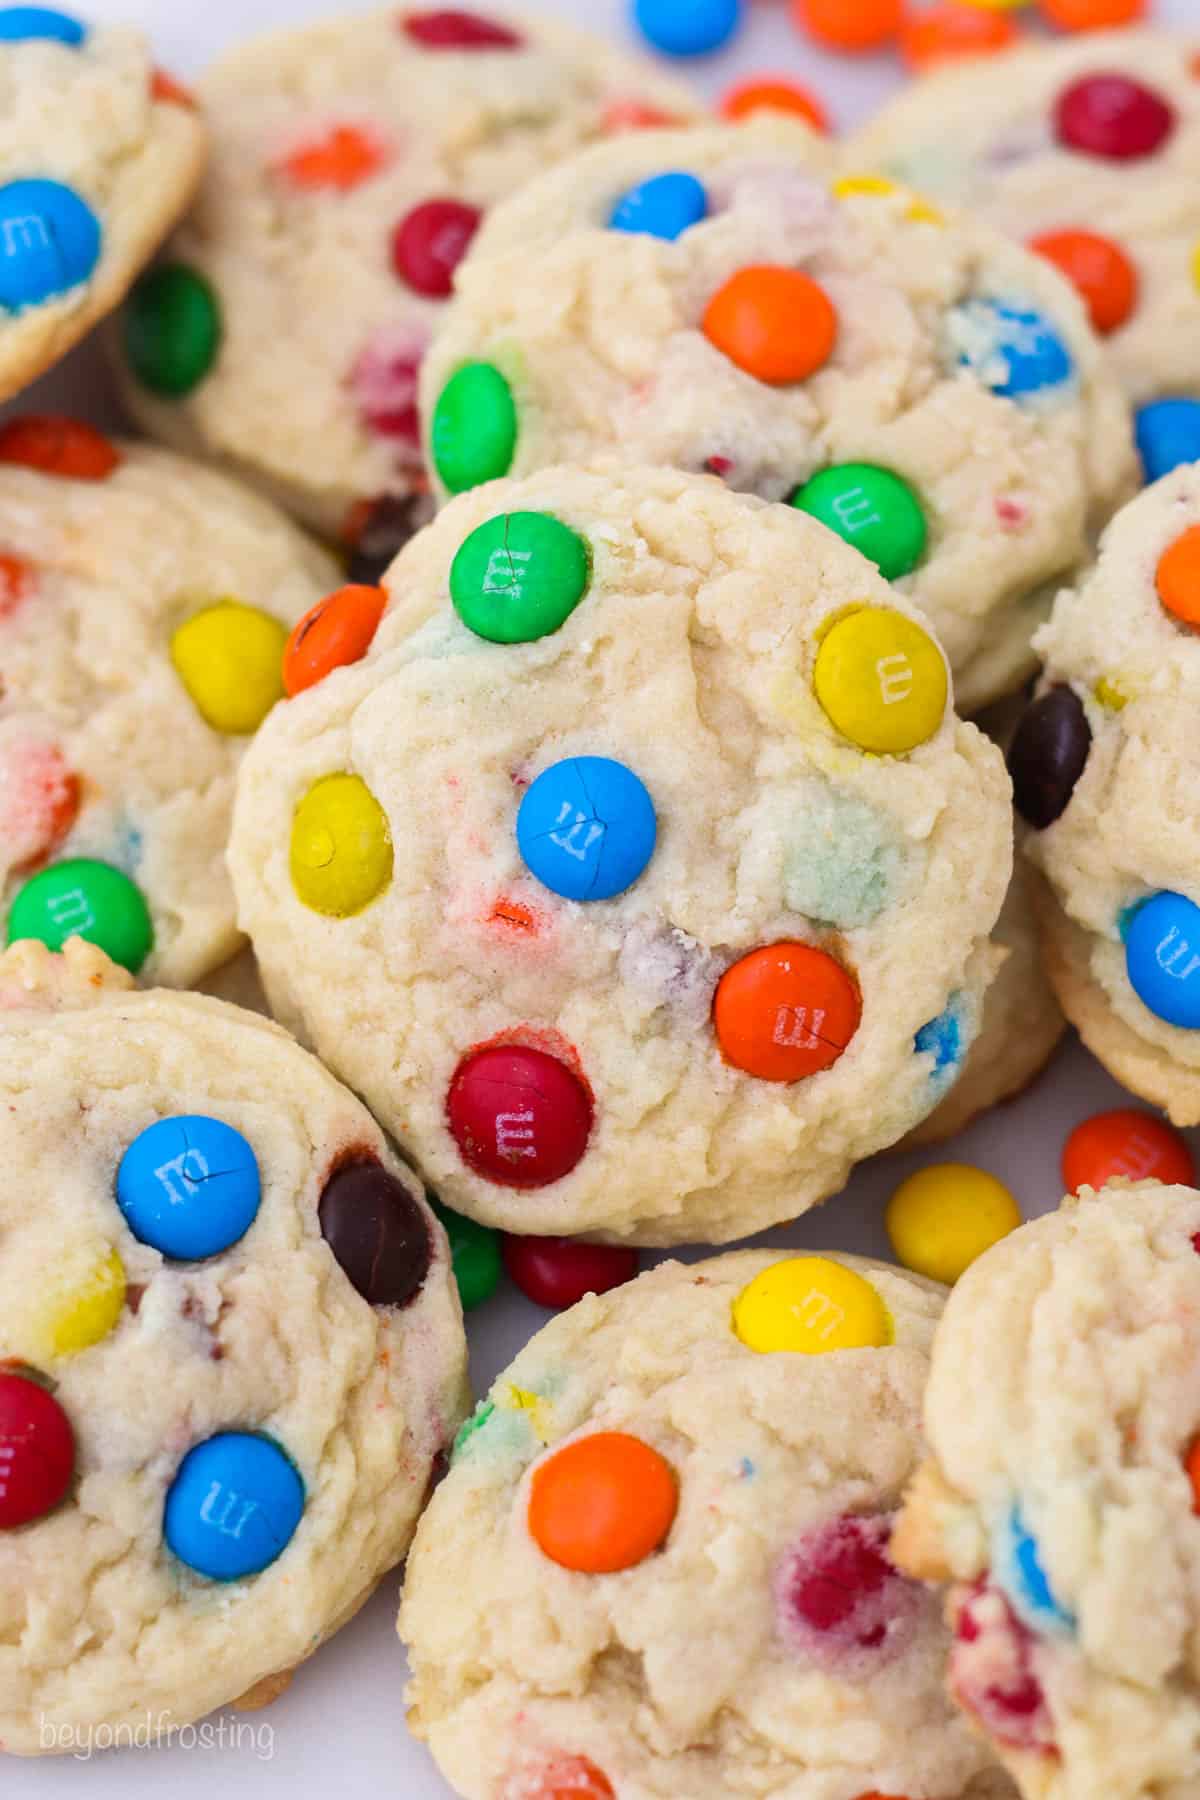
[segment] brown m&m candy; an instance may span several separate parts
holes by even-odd
[[[351,584],[372,586],[378,585],[400,551],[414,535],[420,523],[420,501],[414,497],[384,495],[356,507],[346,534],[351,545],[347,565],[347,576]]]
[[[374,1306],[404,1306],[419,1292],[429,1272],[433,1251],[424,1210],[402,1182],[374,1159],[344,1165],[327,1180],[319,1205],[320,1229],[338,1263],[356,1290]]]
[[[1017,727],[1008,753],[1008,766],[1014,789],[1014,805],[1023,819],[1039,831],[1054,823],[1066,809],[1085,766],[1093,738],[1082,701],[1068,685],[1055,686],[1032,702]]]

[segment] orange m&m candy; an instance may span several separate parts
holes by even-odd
[[[566,1569],[592,1574],[616,1572],[639,1564],[662,1545],[672,1526],[678,1506],[677,1480],[671,1467],[659,1453],[637,1437],[619,1432],[598,1432],[573,1441],[541,1463],[533,1473],[527,1517],[531,1536],[548,1558]]]
[[[32,593],[36,585],[36,577],[32,565],[22,556],[3,552],[0,556],[0,619],[15,611],[16,607]]]
[[[781,77],[760,77],[737,83],[724,94],[719,104],[720,114],[731,120],[741,120],[763,111],[774,111],[800,117],[818,131],[824,133],[829,131],[829,119],[824,107],[815,96],[797,84]]]
[[[520,1800],[615,1800],[615,1791],[608,1779],[587,1757],[571,1757],[555,1761],[541,1776],[540,1784],[532,1791],[523,1780],[519,1788]],[[514,1791],[513,1800],[518,1800]]]
[[[62,477],[90,480],[104,480],[122,461],[119,452],[107,438],[86,423],[57,415],[28,415],[14,419],[0,429],[0,462],[22,465]]]
[[[883,46],[895,38],[902,22],[904,0],[792,0],[791,10],[795,24],[823,44],[834,49],[855,53],[871,51]]]
[[[1146,0],[1040,0],[1040,10],[1048,21],[1063,32],[1079,32],[1097,30],[1134,23],[1144,17],[1146,12]]]
[[[196,101],[192,92],[166,71],[157,68],[152,71],[151,82],[151,98],[157,102],[175,104],[195,111]]]
[[[783,385],[801,382],[821,368],[832,353],[838,330],[837,313],[825,290],[801,271],[763,264],[744,268],[731,277],[710,301],[703,320],[703,331],[713,345],[744,371],[766,384]]]
[[[1086,1186],[1098,1189],[1116,1176],[1136,1180],[1156,1179],[1167,1184],[1195,1185],[1195,1166],[1190,1148],[1181,1135],[1163,1120],[1138,1110],[1121,1108],[1100,1113],[1082,1122],[1070,1133],[1063,1150],[1062,1173],[1067,1190],[1073,1193]]]
[[[336,125],[322,138],[299,148],[281,161],[280,168],[295,185],[307,189],[331,188],[343,192],[351,191],[375,174],[387,161],[387,151],[377,136],[351,125]]]
[[[1042,235],[1030,241],[1029,248],[1051,262],[1072,282],[1087,306],[1094,329],[1102,335],[1110,333],[1127,321],[1137,305],[1139,279],[1136,267],[1120,246],[1108,238],[1083,230],[1063,230]]]
[[[857,1030],[861,1016],[861,1002],[856,983],[843,966],[825,952],[805,944],[786,941],[755,950],[735,963],[718,982],[712,1018],[724,1060],[746,1073],[770,1081],[795,1082],[828,1068],[841,1056]]]
[[[1200,1515],[1200,1439],[1197,1439],[1190,1448],[1185,1459],[1185,1467],[1192,1487],[1193,1497],[1193,1511]]]
[[[1006,49],[1016,41],[1018,34],[1015,24],[1006,13],[982,8],[965,0],[939,0],[936,4],[909,17],[903,26],[900,39],[901,52],[908,65],[915,70],[924,70],[936,64],[970,56],[994,53]]]
[[[316,604],[295,626],[283,650],[283,683],[289,698],[322,680],[332,669],[359,661],[369,649],[387,602],[386,590],[378,586],[346,585]]]
[[[1200,526],[1194,526],[1182,534],[1168,549],[1159,561],[1156,576],[1157,591],[1164,608],[1176,618],[1187,625],[1200,627]]]

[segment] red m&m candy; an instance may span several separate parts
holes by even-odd
[[[1115,160],[1133,160],[1149,156],[1160,149],[1175,128],[1175,109],[1152,88],[1120,73],[1099,73],[1074,82],[1058,98],[1055,121],[1058,138],[1066,147],[1084,154]]]
[[[525,1045],[492,1045],[466,1056],[456,1070],[447,1098],[447,1122],[463,1159],[476,1173],[500,1185],[520,1189],[540,1188],[561,1179],[577,1165],[586,1149],[593,1118],[592,1102],[581,1080],[558,1058]]]
[[[517,33],[505,25],[470,12],[454,9],[439,9],[430,11],[409,13],[401,17],[400,26],[406,35],[427,50],[507,50],[520,47],[523,41]]]
[[[416,292],[431,298],[445,298],[452,292],[454,271],[466,252],[479,226],[482,215],[478,208],[454,199],[431,199],[412,209],[395,228],[392,241],[392,260],[396,274]]]
[[[73,1430],[62,1407],[47,1390],[27,1374],[12,1367],[0,1369],[0,1529],[12,1529],[43,1517],[59,1504],[69,1488],[74,1469],[75,1447]]]
[[[502,1242],[502,1256],[508,1276],[528,1298],[547,1309],[562,1310],[572,1306],[589,1293],[604,1293],[632,1279],[638,1271],[638,1252],[625,1247],[592,1245],[561,1237],[538,1238],[506,1235]]]
[[[105,436],[83,422],[56,415],[26,415],[12,420],[0,429],[0,462],[25,466],[65,478],[85,480],[104,480],[121,461],[119,452]]]
[[[1098,1189],[1117,1176],[1137,1181],[1153,1179],[1168,1184],[1195,1185],[1195,1165],[1191,1150],[1179,1132],[1159,1118],[1139,1110],[1122,1108],[1104,1112],[1086,1119],[1072,1131],[1063,1149],[1062,1172],[1066,1188],[1073,1193],[1086,1186]]]

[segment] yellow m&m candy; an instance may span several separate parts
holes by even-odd
[[[946,1163],[919,1170],[896,1189],[886,1209],[885,1224],[896,1258],[910,1270],[952,1285],[980,1255],[1022,1223],[1021,1213],[1011,1192],[998,1179],[977,1167],[960,1163]]]
[[[341,773],[320,779],[307,793],[294,813],[290,850],[290,872],[295,891],[303,904],[328,917],[347,918],[364,910],[389,884],[393,870],[393,847],[386,815],[365,782],[356,775]]]
[[[912,750],[932,737],[942,723],[948,696],[948,679],[944,656],[935,641],[912,618],[892,608],[865,604],[836,618],[823,637],[816,659],[814,686],[819,703],[835,728],[860,748],[882,754],[899,754]]]
[[[55,1297],[47,1323],[48,1345],[55,1356],[64,1357],[76,1354],[102,1341],[116,1326],[124,1307],[126,1292],[125,1270],[119,1254],[113,1250],[93,1267],[92,1271],[77,1286]]]
[[[750,1349],[760,1353],[787,1352],[822,1354],[839,1350],[887,1345],[893,1341],[892,1319],[880,1295],[868,1280],[841,1264],[819,1256],[784,1260],[766,1269],[740,1293],[733,1306],[733,1326],[738,1337]]]
[[[283,694],[282,658],[288,635],[282,623],[267,613],[232,600],[223,600],[197,613],[176,630],[171,641],[171,660],[197,709],[212,728],[227,735],[251,735]]]

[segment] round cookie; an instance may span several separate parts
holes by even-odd
[[[955,1286],[935,1338],[924,1419],[933,1459],[917,1474],[892,1544],[892,1556],[914,1577],[951,1583],[947,1611],[956,1638],[948,1672],[951,1692],[1033,1800],[1192,1800],[1200,1758],[1200,1690],[1195,1647],[1200,1601],[1200,1405],[1195,1374],[1200,1362],[1200,1194],[1191,1188],[1119,1181],[1065,1200],[1059,1211],[1025,1225],[984,1254]]]
[[[123,27],[87,24],[56,8],[0,6],[0,400],[7,399],[52,366],[124,297],[130,285],[186,209],[199,183],[207,151],[207,133],[189,95],[152,65],[144,35]]]
[[[1187,465],[1145,491],[1114,520],[1102,542],[1098,565],[1076,588],[1064,591],[1035,643],[1047,666],[1041,690],[1017,729],[1010,754],[1017,804],[1031,826],[1024,847],[1049,880],[1054,899],[1044,910],[1048,968],[1065,1011],[1096,1055],[1124,1085],[1166,1109],[1177,1124],[1200,1123],[1200,1013],[1196,1000],[1200,942],[1200,757],[1190,750],[1192,717],[1200,700],[1200,643],[1188,607],[1200,618],[1200,467]]]
[[[1065,1030],[1065,1018],[1045,969],[1040,948],[1035,895],[1036,876],[1030,865],[1019,858],[991,942],[1004,952],[1004,959],[985,996],[979,1031],[956,1080],[938,1106],[897,1148],[906,1149],[944,1143],[993,1107],[1019,1097],[1039,1075],[1049,1061]]]
[[[684,88],[603,42],[553,21],[394,5],[359,17],[338,16],[242,44],[209,71],[199,89],[215,135],[213,161],[196,210],[133,297],[124,319],[117,358],[128,403],[145,428],[179,448],[220,459],[326,533],[357,541],[381,497],[411,504],[383,508],[391,539],[384,567],[418,518],[426,489],[416,405],[418,368],[460,257],[483,212],[534,173],[593,138],[644,124],[698,117],[698,105]]]
[[[909,87],[846,146],[848,167],[881,169],[945,202],[961,205],[1050,257],[1077,283],[1103,336],[1114,368],[1138,407],[1169,398],[1200,401],[1200,199],[1194,174],[1200,151],[1200,42],[1148,30],[1083,36],[958,66]],[[1200,455],[1200,425],[1192,424],[1193,439]]]
[[[131,979],[75,939],[63,957],[26,942],[0,958],[0,1134],[6,1175],[0,1209],[0,1736],[10,1753],[73,1750],[152,1715],[175,1729],[246,1693],[256,1705],[358,1608],[404,1553],[440,1457],[464,1414],[465,1344],[447,1244],[415,1181],[362,1105],[276,1026],[200,995],[127,990]]]
[[[1000,752],[950,710],[944,657],[925,627],[866,562],[808,517],[731,491],[713,478],[619,466],[556,470],[464,494],[404,551],[387,578],[387,606],[370,652],[277,708],[242,764],[230,854],[241,923],[253,939],[272,1007],[398,1131],[445,1202],[482,1222],[529,1235],[603,1234],[640,1242],[725,1241],[791,1216],[840,1188],[852,1163],[898,1138],[937,1103],[971,1041],[993,958],[986,942],[1010,874],[1011,817]]]
[[[197,464],[145,445],[115,444],[68,420],[20,419],[0,429],[0,903],[8,938],[39,937],[57,947],[71,931],[90,936],[150,983],[189,986],[229,960],[239,945],[225,860],[234,772],[248,735],[283,690],[280,659],[290,626],[339,581],[337,565],[268,504]]]
[[[423,367],[421,396],[431,463],[443,495],[489,476],[593,459],[597,451],[719,475],[732,487],[807,510],[869,557],[932,621],[951,661],[960,709],[972,713],[1034,672],[1030,640],[1057,583],[1089,553],[1094,533],[1137,482],[1128,411],[1074,295],[1053,269],[969,218],[951,218],[881,180],[829,183],[827,147],[798,122],[775,119],[692,134],[649,133],[594,148],[540,178],[494,212],[457,274],[457,294]],[[694,221],[680,229],[655,198],[664,183],[685,184]]]
[[[934,1596],[898,1576],[885,1552],[894,1508],[921,1454],[920,1405],[943,1290],[919,1277],[853,1257],[785,1259],[755,1250],[685,1267],[671,1262],[606,1295],[588,1297],[534,1336],[460,1433],[451,1469],[421,1523],[410,1559],[398,1628],[410,1655],[409,1721],[457,1793],[471,1800],[547,1800],[576,1792],[587,1800],[733,1799],[866,1800],[874,1793],[942,1800],[1012,1791],[943,1694],[947,1640]],[[794,1292],[798,1311],[775,1311]]]

